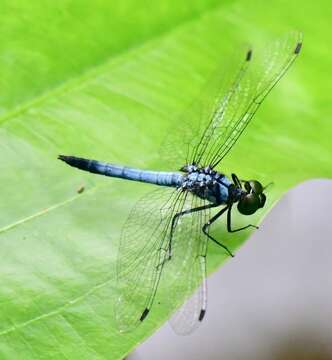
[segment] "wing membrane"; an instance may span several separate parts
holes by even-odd
[[[121,238],[117,263],[117,284],[120,295],[117,301],[115,310],[118,326],[121,331],[129,331],[136,327],[144,318],[148,313],[151,307],[156,293],[160,278],[164,265],[168,258],[168,252],[170,228],[171,222],[174,215],[181,210],[185,198],[185,194],[170,188],[161,188],[149,193],[139,200],[131,212],[124,226]]]
[[[234,82],[239,81],[245,72],[247,67],[247,62],[244,56],[247,52],[247,48],[236,49],[230,60],[228,59],[222,59],[213,73],[206,82],[201,91],[179,116],[176,117],[176,121],[172,125],[167,133],[160,149],[160,154],[165,163],[168,167],[172,166],[176,169],[188,163],[192,163],[198,148],[199,143],[203,141],[201,137],[208,137],[207,128],[212,114],[218,107],[218,102],[224,93],[229,90],[231,86],[235,86]],[[233,74],[237,74],[235,78]]]
[[[172,259],[166,266],[172,269],[170,272],[173,278],[169,290],[169,304],[172,309],[177,308],[179,304],[177,304],[178,299],[185,299],[185,303],[179,308],[170,320],[170,324],[175,332],[181,335],[185,335],[189,334],[198,327],[205,314],[207,305],[206,268],[207,237],[202,231],[202,227],[208,220],[210,211],[204,210],[182,216],[178,222],[174,236],[174,244],[172,248]],[[203,200],[193,197],[191,202],[186,204],[187,210],[203,206],[208,203]]]
[[[301,47],[301,33],[292,33],[283,38],[272,43],[260,52],[247,52],[246,62],[229,86],[227,91],[218,93],[215,99],[215,106],[211,108],[209,119],[209,124],[203,133],[199,142],[194,151],[193,162],[203,165],[210,165],[214,167],[224,158],[240,136],[267,95],[286,72],[298,55]]]
[[[287,71],[298,55],[301,47],[302,37],[300,32],[292,32],[283,37],[272,42],[263,49],[244,49],[236,52],[237,59],[241,61],[234,61],[235,53],[230,61],[226,66],[225,62],[216,69],[215,73],[208,82],[202,92],[190,105],[183,114],[177,118],[175,130],[169,132],[161,148],[162,158],[166,160],[168,165],[179,167],[186,163],[195,163],[200,166],[212,165],[214,167],[224,158],[240,136],[267,95]]]
[[[161,188],[145,196],[139,201],[130,214],[124,227],[118,256],[117,273],[118,289],[120,293],[115,309],[118,328],[122,331],[129,331],[135,328],[147,316],[154,301],[158,286],[161,280],[167,277],[167,290],[168,298],[164,300],[172,310],[178,306],[177,299],[187,299],[186,303],[179,309],[170,322],[173,328],[178,334],[187,334],[194,330],[202,319],[206,309],[206,263],[207,239],[201,230],[208,217],[209,211],[205,210],[181,216],[175,223],[171,249],[171,259],[169,260],[169,246],[171,225],[173,217],[179,212],[208,204],[207,202],[190,194],[167,188]]]

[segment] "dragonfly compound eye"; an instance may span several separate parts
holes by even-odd
[[[262,193],[260,195],[259,193],[260,204],[259,208],[263,208],[265,204],[266,200],[266,195]]]
[[[261,194],[263,191],[263,187],[261,183],[255,180],[250,180],[249,183],[252,190],[254,192],[257,194]]]
[[[250,215],[256,212],[257,209],[261,207],[261,201],[260,196],[254,193],[251,193],[246,195],[239,201],[237,206],[240,213],[244,215]]]

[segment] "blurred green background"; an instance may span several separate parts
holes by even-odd
[[[117,296],[114,280],[115,261],[121,225],[135,202],[149,187],[94,176],[74,171],[55,160],[60,152],[148,168],[164,167],[158,156],[158,149],[166,131],[179,113],[190,103],[218,63],[224,60],[236,47],[246,43],[261,45],[286,31],[297,29],[304,33],[303,53],[288,74],[268,98],[241,140],[223,165],[223,171],[239,173],[242,177],[258,178],[265,182],[274,181],[266,211],[291,187],[306,179],[318,177],[331,177],[331,130],[330,31],[331,7],[327,1],[316,2],[260,1],[205,1],[164,0],[156,2],[120,1],[45,1],[3,0],[0,4],[0,89],[0,183],[3,190],[0,206],[0,228],[2,260],[0,266],[0,321],[0,358],[8,359],[120,359],[164,322],[169,315],[162,305],[155,308],[148,322],[135,332],[120,336],[114,327],[113,300]],[[212,245],[209,250],[209,270],[213,271],[226,259]],[[246,233],[232,239],[234,246],[240,245],[250,234]],[[81,195],[76,192],[82,185],[86,189]],[[216,232],[226,237],[220,225]],[[261,221],[263,212],[252,221]],[[161,299],[166,290],[161,288]]]

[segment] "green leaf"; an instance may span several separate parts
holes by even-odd
[[[259,222],[275,202],[290,188],[307,179],[318,177],[331,177],[331,91],[329,75],[331,58],[328,47],[330,30],[329,3],[325,0],[312,9],[310,1],[302,1],[300,10],[295,3],[275,1],[270,2],[210,1],[161,0],[152,5],[146,5],[130,0],[124,2],[94,1],[35,1],[3,0],[0,6],[0,44],[1,92],[0,139],[2,200],[0,206],[1,273],[0,290],[0,353],[2,359],[121,359],[165,321],[169,315],[163,305],[156,306],[147,320],[137,331],[124,335],[118,333],[114,325],[113,305],[117,295],[115,279],[115,263],[121,226],[134,203],[151,186],[100,177],[73,170],[55,159],[59,153],[76,155],[146,168],[159,168],[165,165],[158,159],[158,147],[178,113],[190,103],[217,63],[231,53],[232,49],[242,43],[263,44],[286,30],[299,29],[304,32],[304,49],[296,64],[268,98],[222,167],[222,171],[275,184],[269,192],[268,207],[251,220]],[[220,250],[210,245],[208,260],[210,273],[226,259]],[[234,247],[240,246],[250,233],[228,236],[220,223],[216,232]],[[160,300],[166,295],[166,289],[160,288]]]

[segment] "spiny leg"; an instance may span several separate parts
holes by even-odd
[[[247,228],[252,227],[256,229],[259,227],[252,224],[247,225],[243,227],[236,229],[232,229],[231,226],[231,211],[233,203],[228,206],[227,219],[227,231],[231,233],[232,233],[247,229]]]
[[[169,257],[165,259],[160,263],[158,264],[156,268],[159,269],[159,267],[163,267],[165,263],[171,259],[171,254],[172,240],[177,221],[182,216],[196,212],[211,208],[218,206],[219,205],[212,204],[208,204],[203,206],[182,211],[178,213],[176,213],[172,219],[170,237],[168,248]],[[152,304],[151,304],[145,308],[140,317],[140,321],[142,322],[147,316],[149,314],[150,310]],[[205,313],[205,309],[202,309],[200,316],[200,322],[203,318]],[[205,258],[206,254],[206,252],[204,256]]]
[[[234,184],[237,188],[241,188],[241,183],[236,174],[232,173],[231,176]]]
[[[212,223],[216,221],[229,207],[229,205],[228,205],[222,209],[205,224],[204,225],[202,228],[203,233],[211,240],[226,250],[226,251],[230,256],[234,257],[234,256],[230,250],[226,246],[215,239],[208,233],[208,229]]]
[[[168,248],[169,256],[168,260],[169,259],[171,258],[172,242],[174,232],[176,224],[180,217],[185,215],[211,208],[219,206],[215,204],[208,204],[202,206],[186,210],[180,212],[174,215],[173,219],[172,220],[170,235],[170,239]]]

